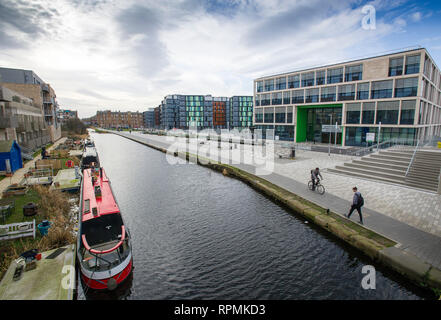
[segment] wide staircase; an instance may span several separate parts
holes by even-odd
[[[438,178],[440,173],[441,163],[441,152],[436,151],[420,150],[417,151],[409,169],[409,166],[415,150],[397,149],[388,149],[359,159],[343,165],[328,169],[329,172],[363,178],[376,180],[384,182],[393,183],[434,192],[438,191]]]

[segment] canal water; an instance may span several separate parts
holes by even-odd
[[[78,299],[285,299],[413,299],[432,298],[431,294],[414,286],[395,274],[376,266],[376,290],[366,290],[361,287],[363,266],[373,264],[370,260],[342,242],[282,208],[241,182],[194,164],[169,165],[164,154],[143,145],[112,134],[93,134],[101,163],[109,177],[125,221],[131,231],[135,269],[132,276],[121,289],[109,294],[85,294],[80,284],[78,290]]]

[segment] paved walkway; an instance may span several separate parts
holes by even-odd
[[[323,207],[328,208],[334,212],[341,214],[347,213],[350,206],[348,199],[352,199],[352,186],[357,185],[363,190],[379,189],[376,193],[364,192],[366,205],[363,209],[365,226],[398,242],[401,249],[411,252],[424,261],[440,269],[441,265],[441,237],[435,234],[427,232],[409,223],[409,219],[400,219],[400,215],[390,216],[381,211],[389,211],[389,206],[382,206],[394,201],[410,203],[414,200],[405,198],[410,195],[415,198],[424,197],[430,201],[438,201],[441,196],[416,190],[403,188],[365,180],[326,174],[325,179],[327,192],[323,195],[309,191],[305,185],[309,178],[309,170],[316,166],[325,168],[336,163],[351,160],[348,156],[331,155],[332,159],[326,154],[314,152],[315,160],[311,160],[311,155],[306,151],[305,153],[296,155],[298,160],[303,158],[304,163],[296,168],[291,164],[297,161],[276,159],[273,172],[266,172],[263,178],[300,196]],[[174,141],[164,136],[138,134],[118,133],[126,136],[164,148],[168,148]],[[233,165],[252,174],[257,174],[255,165],[241,163]],[[416,216],[426,210],[425,206],[420,207],[416,204],[413,212],[405,211]],[[440,213],[438,209],[431,213],[435,220],[439,220]],[[195,146],[190,144],[189,152],[196,153]],[[213,148],[217,148],[217,142],[208,142]],[[353,220],[358,220],[358,214],[354,211]],[[336,183],[337,187],[330,187]]]
[[[31,168],[35,167],[35,162],[40,159],[41,159],[41,155],[39,154],[32,160],[31,160],[24,164],[24,167],[18,170],[14,173],[12,177],[6,177],[2,180],[0,182],[0,199],[3,192],[9,185],[17,183],[17,184],[21,182],[24,177],[24,174]],[[58,140],[51,146],[46,150],[49,151],[55,148],[60,144],[64,143],[64,142],[67,138],[65,138],[65,137]]]

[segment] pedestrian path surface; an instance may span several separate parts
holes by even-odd
[[[436,234],[425,231],[405,221],[400,221],[398,216],[390,216],[369,207],[363,207],[363,215],[365,226],[399,243],[400,248],[415,255],[424,261],[440,269],[441,265],[441,237]],[[295,161],[275,159],[274,170],[266,172],[262,177],[270,182],[296,194],[320,206],[342,215],[348,213],[351,203],[348,199],[352,200],[352,192],[351,187],[354,185],[363,186],[370,183],[381,184],[376,182],[366,182],[366,180],[340,177],[342,179],[347,179],[345,186],[348,194],[344,198],[334,194],[332,187],[327,186],[327,192],[323,195],[308,190],[306,183],[309,178],[309,170],[305,172],[304,168],[299,168],[301,181],[289,176],[280,169],[283,165],[290,164]],[[164,136],[122,133],[117,133],[143,143],[147,143],[166,149],[177,142]],[[229,164],[252,174],[256,174],[256,166],[248,164],[242,163],[238,164]],[[395,200],[391,194],[387,192],[379,195],[380,204]],[[196,154],[198,150],[197,144],[190,144],[188,152]],[[376,199],[364,193],[365,202],[374,203]],[[406,192],[420,196],[425,192],[410,189]],[[439,196],[434,194],[426,193],[431,200],[438,201]],[[414,213],[418,214],[426,208],[424,207],[409,208],[409,210],[418,210]],[[433,212],[434,219],[439,220],[440,210]],[[310,168],[314,168],[316,162],[310,161],[305,163]],[[355,211],[351,218],[358,221],[358,215]],[[330,161],[324,153],[316,155]],[[342,159],[337,157],[337,161],[347,161],[347,157]],[[211,142],[214,148],[217,148],[217,142]],[[384,189],[391,189],[390,185],[385,184]],[[405,192],[403,196],[397,193],[396,197],[406,197]],[[208,156],[205,152],[203,156]],[[402,201],[406,199],[397,199]]]

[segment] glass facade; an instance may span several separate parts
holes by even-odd
[[[370,84],[368,83],[361,83],[357,84],[357,100],[365,100],[369,99],[369,88]]]
[[[346,85],[342,85],[338,86],[338,100],[340,101],[351,100],[355,100],[355,84],[350,84]]]
[[[379,101],[377,104],[377,113],[376,122],[378,125],[381,121],[382,124],[398,124],[398,118],[400,101]]]
[[[272,105],[281,105],[282,103],[282,93],[280,92],[276,92],[278,93],[272,93]]]
[[[274,79],[268,79],[270,80],[265,80],[264,83],[264,87],[265,91],[273,91],[274,89]]]
[[[397,79],[395,83],[395,97],[408,97],[415,96],[417,95],[418,85],[418,79],[419,78],[415,77],[413,78]]]
[[[328,69],[327,74],[327,84],[338,83],[343,82],[343,67],[339,67],[341,68]]]
[[[263,108],[255,108],[255,122],[258,123],[263,123]]]
[[[300,76],[298,75],[294,75],[292,76],[288,76],[288,88],[299,88],[300,86]]]
[[[278,123],[285,123],[286,121],[286,108],[284,107],[279,107],[275,108],[275,122]]]
[[[404,58],[402,57],[398,57],[400,58],[391,58],[389,61],[389,71],[388,75],[391,76],[398,76],[403,74],[403,62]]]
[[[301,90],[296,90],[292,91],[292,103],[295,104],[304,103],[304,91],[303,89]]]
[[[320,101],[323,102],[327,102],[336,101],[336,86],[332,86],[330,87],[322,87],[321,90],[321,96]]]
[[[321,71],[316,71],[316,85],[321,85],[325,84],[326,78],[326,70],[319,70]]]
[[[387,80],[383,81],[380,81],[372,82],[371,95],[371,99],[373,99],[392,98],[392,96],[393,80]]]
[[[256,84],[256,91],[259,92],[263,92],[263,81],[257,81]]]
[[[335,125],[336,121],[340,126],[342,118],[342,111],[341,107],[329,107],[319,108],[313,107],[315,108],[307,108],[307,117],[306,140],[309,141],[313,141],[319,143],[325,143],[329,142],[330,134],[322,132],[322,125],[330,124]],[[337,133],[337,143],[341,143],[341,133]],[[332,134],[331,142],[334,142],[333,138],[334,134]]]
[[[288,107],[287,108],[287,123],[292,123],[293,121],[293,108],[294,107],[290,106]]]
[[[274,121],[274,108],[265,108],[264,111],[264,123],[273,123]]]
[[[346,65],[345,77],[345,81],[355,81],[362,80],[362,70],[363,66],[360,64],[361,65],[347,66]]]
[[[346,123],[351,124],[358,124],[360,123],[361,107],[361,103],[348,103],[346,106]]]
[[[306,89],[305,92],[305,102],[308,103],[314,103],[319,101],[319,89],[317,88],[313,88],[311,89]]]
[[[345,138],[345,146],[365,146],[375,144],[377,143],[378,135],[378,127],[346,127]],[[415,134],[416,130],[413,128],[383,128],[382,126],[380,133],[380,142],[388,141],[394,139],[399,139],[402,143],[413,144],[415,138]],[[366,132],[375,133],[375,141],[371,143],[366,142]]]
[[[405,72],[406,76],[408,74],[412,74],[419,73],[420,67],[420,54],[416,55],[406,56],[406,61]]]
[[[375,118],[375,102],[364,102],[362,105],[363,109],[362,110],[362,124],[374,124]]]
[[[400,124],[408,124],[413,125],[414,123],[415,112],[416,106],[416,100],[403,100],[402,103],[401,109]]]
[[[286,89],[286,77],[279,77],[281,78],[276,78],[276,90],[282,90]]]
[[[290,96],[290,92],[289,91],[285,91],[284,93],[283,91],[283,104],[290,104],[291,102]]]
[[[279,137],[279,140],[288,141],[292,141],[294,138],[294,126],[276,125],[274,134]]]
[[[314,86],[314,72],[311,72],[307,73],[302,73],[301,75],[302,87]]]

